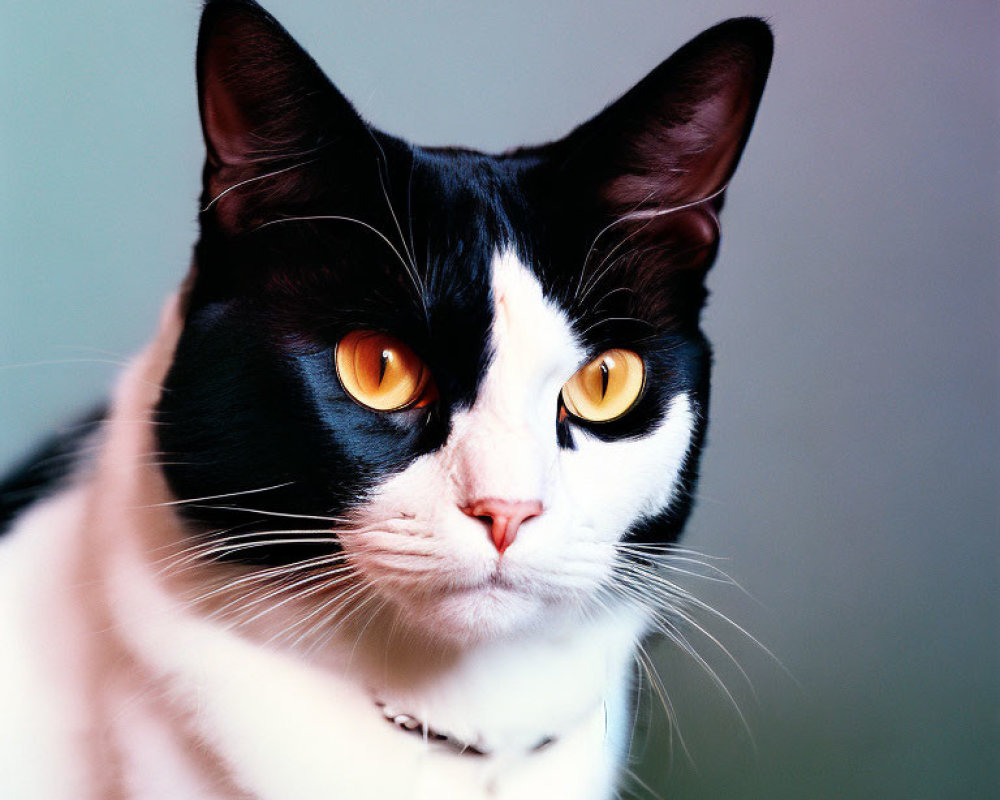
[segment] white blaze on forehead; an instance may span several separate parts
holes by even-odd
[[[560,387],[582,363],[587,353],[574,335],[567,315],[547,299],[537,278],[510,250],[496,254],[493,265],[493,287],[495,318],[492,335],[493,360],[480,392],[482,404],[511,412],[530,413],[538,403],[539,396],[554,386]],[[545,414],[547,428],[552,420],[551,408]]]
[[[472,409],[455,415],[450,445],[455,448],[458,486],[467,501],[490,497],[511,500],[546,500],[549,478],[558,456],[555,425],[560,387],[581,364],[587,354],[575,338],[566,314],[545,298],[539,281],[509,249],[494,255],[492,281],[494,312],[490,362]]]
[[[647,434],[608,443],[577,427],[573,432],[576,449],[560,450],[555,434],[561,387],[587,359],[588,352],[573,331],[566,313],[546,298],[538,278],[509,250],[496,253],[493,264],[494,323],[491,340],[492,356],[473,408],[456,415],[449,447],[455,454],[453,474],[465,501],[488,497],[515,500],[541,499],[546,507],[573,505],[590,522],[627,526],[642,516],[664,509],[672,499],[694,427],[694,411],[686,393],[675,396],[661,422]]]

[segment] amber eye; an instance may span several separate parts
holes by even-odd
[[[614,420],[629,411],[638,399],[643,389],[645,374],[643,361],[635,352],[622,349],[612,349],[603,353],[583,367],[562,387],[562,401],[568,413],[581,419],[593,422],[604,422]]]
[[[335,359],[338,378],[349,395],[360,404],[377,411],[397,411],[412,407],[426,405],[436,399],[436,389],[429,369],[413,350],[397,338],[380,332],[360,330],[346,334],[337,345]]]

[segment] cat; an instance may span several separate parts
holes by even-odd
[[[4,664],[0,692],[0,796],[12,798],[266,798],[270,800],[406,798],[611,798],[627,762],[635,649],[680,600],[655,565],[678,539],[691,509],[708,408],[710,348],[699,327],[706,273],[716,257],[722,199],[750,133],[771,61],[771,30],[758,18],[729,19],[692,40],[617,101],[559,141],[491,156],[468,149],[417,147],[369,126],[276,20],[252,0],[209,0],[203,10],[197,57],[199,104],[206,149],[198,240],[189,276],[164,309],[154,340],[125,370],[107,408],[81,433],[59,437],[1,487],[6,535],[0,542],[0,635]]]

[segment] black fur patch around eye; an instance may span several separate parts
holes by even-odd
[[[405,195],[391,194],[389,201],[408,229],[397,245],[407,262],[400,263],[382,238],[363,226],[324,218],[321,198],[314,219],[283,223],[228,239],[209,229],[199,252],[199,275],[211,276],[211,292],[193,289],[185,329],[158,408],[160,446],[169,455],[164,469],[173,492],[181,499],[275,488],[229,500],[181,506],[183,513],[203,535],[224,539],[214,531],[266,533],[267,546],[248,547],[244,537],[233,559],[276,565],[319,554],[307,542],[280,544],[281,530],[327,530],[335,523],[292,516],[341,518],[363,502],[371,489],[446,441],[451,413],[472,404],[488,359],[492,312],[490,265],[509,228],[496,192],[503,176],[488,160],[463,154],[415,153],[405,176],[386,175],[387,189],[406,186]],[[385,413],[364,408],[349,398],[337,380],[332,354],[339,337],[356,328],[384,330],[408,343],[430,368],[439,389],[439,401],[425,408]],[[219,271],[234,277],[222,282]]]

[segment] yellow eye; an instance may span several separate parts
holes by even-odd
[[[573,416],[592,422],[605,422],[619,418],[631,409],[641,394],[645,378],[644,362],[635,352],[622,349],[613,349],[605,352],[580,369],[562,388],[562,399],[566,410]]]
[[[337,345],[335,359],[338,378],[349,395],[360,404],[377,411],[395,411],[427,405],[437,397],[436,388],[428,368],[412,349],[395,337],[380,332],[359,330],[347,334]]]

